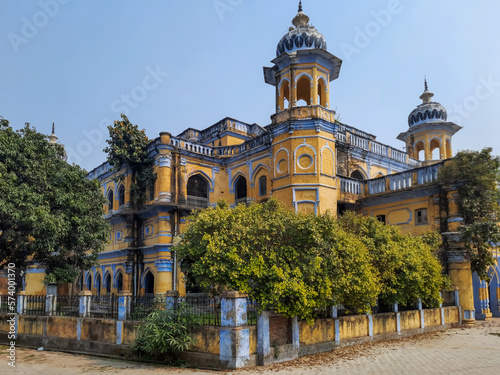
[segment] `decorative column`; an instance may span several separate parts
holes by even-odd
[[[480,281],[479,290],[479,295],[481,307],[481,315],[483,319],[488,319],[492,317],[492,314],[490,308],[490,303],[488,293],[488,287],[489,287],[486,281],[482,280]]]
[[[154,261],[157,270],[156,274],[155,285],[156,295],[161,294],[163,297],[163,293],[172,289],[172,283],[173,261],[170,259],[158,259]]]
[[[249,330],[247,326],[247,295],[233,290],[222,295],[221,306],[220,352],[220,361],[223,366],[233,369],[245,367],[250,358],[249,339]]]
[[[445,250],[447,253],[449,274],[453,287],[458,289],[459,299],[461,304],[464,324],[473,325],[475,320],[475,313],[473,289],[471,266],[470,262],[466,257],[466,252],[463,245],[459,240],[460,236],[460,232],[447,232],[442,234],[445,244]]]

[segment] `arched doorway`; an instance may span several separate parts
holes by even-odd
[[[154,277],[152,273],[150,272],[148,272],[145,277],[144,280],[144,284],[145,294],[154,294]]]
[[[236,204],[245,202],[247,197],[247,182],[246,178],[240,175],[235,182],[235,198]]]

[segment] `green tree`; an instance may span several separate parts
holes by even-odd
[[[138,126],[132,124],[124,114],[121,114],[122,120],[115,122],[113,126],[108,126],[110,137],[106,142],[110,145],[103,150],[109,155],[107,159],[109,163],[113,168],[115,172],[119,172],[124,168],[130,169],[132,176],[130,190],[130,195],[133,208],[136,209],[143,204],[146,196],[146,192],[153,187],[157,176],[154,172],[154,159],[148,156],[147,147],[150,142],[147,137],[144,130],[139,130]],[[125,175],[121,174],[117,179],[123,179]]]
[[[82,269],[88,269],[95,264],[97,256],[103,247],[108,235],[108,226],[102,217],[105,200],[97,181],[88,180],[86,171],[75,165],[69,165],[64,158],[65,154],[62,145],[48,143],[45,135],[39,133],[28,124],[21,130],[15,131],[10,127],[8,121],[2,119],[0,129],[0,269],[13,262],[17,268],[23,270],[36,263],[46,269],[46,281],[56,283],[73,282]]]
[[[228,289],[238,290],[249,294],[250,298],[258,301],[262,309],[272,309],[288,317],[297,316],[312,321],[316,309],[338,304],[348,305],[356,310],[367,311],[375,304],[378,291],[377,281],[365,246],[353,236],[348,235],[330,215],[317,216],[296,214],[285,209],[278,201],[272,199],[263,204],[240,205],[230,210],[225,203],[219,203],[217,207],[196,212],[190,219],[192,223],[183,237],[183,242],[177,248],[188,283],[209,289],[215,294]]]
[[[448,278],[442,274],[441,264],[434,254],[438,251],[440,243],[437,233],[432,232],[426,236],[421,237],[402,234],[398,227],[383,224],[374,218],[361,216],[347,211],[339,220],[340,224],[352,235],[357,236],[369,250],[372,263],[377,270],[381,289],[379,298],[386,303],[399,303],[404,305],[413,304],[419,298],[428,305],[436,305],[440,299],[439,292],[448,285]]]
[[[495,263],[491,253],[491,246],[500,242],[500,228],[497,223],[500,212],[498,203],[500,198],[498,187],[500,179],[500,158],[491,155],[492,148],[485,148],[481,151],[461,151],[439,171],[439,181],[446,191],[458,190],[458,209],[464,220],[460,228],[461,234],[461,239],[465,245],[471,262],[472,270],[477,272],[481,279],[488,280],[487,269]]]

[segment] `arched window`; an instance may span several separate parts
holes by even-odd
[[[353,179],[360,180],[364,180],[365,178],[363,174],[358,170],[356,170],[352,172],[350,177]]]
[[[119,272],[117,276],[117,283],[116,281],[117,287],[117,291],[119,292],[123,291],[123,277],[122,272]]]
[[[125,188],[122,184],[119,189],[119,206],[121,206],[125,204]]]
[[[430,160],[440,160],[441,158],[441,144],[439,140],[437,139],[432,139],[430,143],[430,150],[432,155],[432,159]]]
[[[90,272],[87,277],[86,284],[87,290],[91,291],[92,287],[92,278]]]
[[[109,295],[111,294],[111,275],[108,273],[106,277],[105,284],[106,282],[106,294]]]
[[[113,202],[114,198],[113,191],[110,189],[107,196],[108,204],[108,213],[112,213],[111,212],[113,209]]]
[[[317,87],[318,93],[318,104],[324,107],[326,107],[327,99],[326,101],[327,95],[326,90],[326,86],[323,80],[319,78],[318,83],[318,89]]]
[[[190,196],[198,197],[203,198],[208,198],[208,183],[206,179],[199,174],[197,174],[189,178],[187,185],[187,195]]]
[[[154,294],[154,277],[152,273],[150,272],[148,272],[145,277],[144,281],[145,289],[145,294]]]
[[[209,204],[209,184],[207,180],[200,174],[196,174],[188,179],[187,186],[187,201],[188,205],[194,207],[207,208]]]
[[[259,179],[259,196],[266,196],[267,194],[267,177],[265,176],[261,176]]]
[[[239,176],[236,181],[235,184],[235,197],[236,201],[243,199],[247,197],[247,182],[245,177],[241,176]]]
[[[418,160],[423,161],[425,160],[425,150],[424,143],[420,141],[415,146],[415,150],[417,157]]]
[[[311,103],[311,83],[308,77],[304,76],[298,80],[297,85],[297,106],[309,106]],[[300,102],[302,100],[305,102]]]
[[[286,82],[283,82],[280,90],[280,99],[279,103],[280,109],[281,111],[286,109],[289,107],[290,93],[290,86],[288,81],[284,81]]]
[[[101,294],[101,275],[99,274],[96,279],[96,292],[99,297]]]

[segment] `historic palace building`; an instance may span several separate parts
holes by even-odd
[[[301,5],[289,30],[279,41],[271,67],[264,67],[264,81],[276,89],[276,110],[269,125],[250,124],[228,117],[208,127],[189,128],[176,136],[164,131],[148,145],[148,151],[155,160],[156,183],[144,208],[134,212],[129,204],[129,179],[126,168],[119,173],[127,176],[119,183],[109,164],[105,163],[89,172],[89,178],[98,179],[109,202],[105,208],[106,218],[113,228],[105,251],[99,255],[99,265],[84,274],[82,287],[89,289],[95,294],[115,293],[126,289],[137,295],[178,290],[182,295],[186,292],[172,240],[185,229],[187,217],[192,210],[214,206],[219,199],[226,200],[231,206],[264,201],[272,196],[297,212],[322,214],[328,211],[335,213],[352,210],[377,218],[389,225],[398,225],[403,232],[417,234],[437,230],[449,237],[448,243],[457,245],[448,267],[454,285],[460,288],[460,297],[465,319],[490,316],[492,312],[500,317],[498,269],[491,269],[493,277],[489,285],[470,274],[470,264],[464,259],[454,236],[461,220],[454,202],[457,194],[449,192],[447,196],[447,217],[441,216],[442,196],[436,183],[439,168],[452,154],[452,138],[461,127],[447,120],[446,108],[433,100],[426,81],[421,103],[409,114],[408,125],[397,138],[406,144],[406,151],[376,141],[376,136],[338,121],[329,99],[331,85],[339,77],[342,61],[327,50],[325,38],[310,22]],[[27,291],[36,285],[38,274],[27,274]],[[133,240],[135,232],[140,237],[139,244]]]

